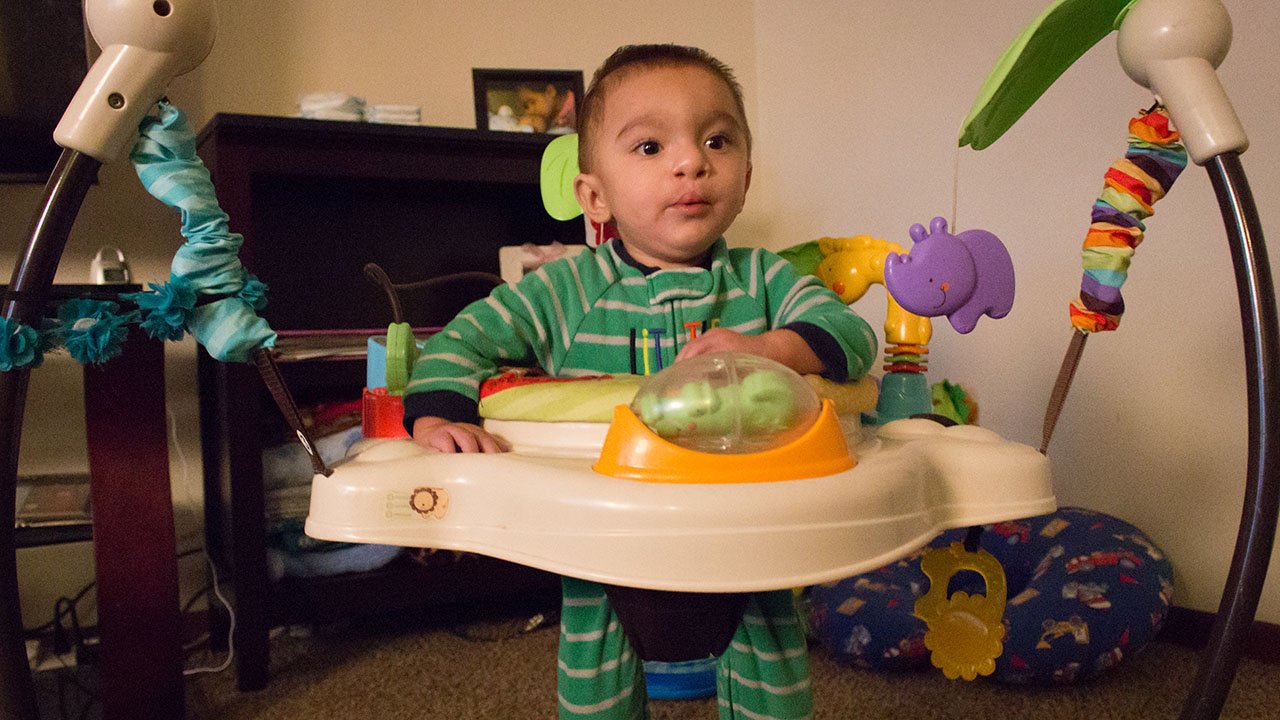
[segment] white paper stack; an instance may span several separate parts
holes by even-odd
[[[421,108],[417,106],[380,104],[371,106],[366,109],[365,116],[369,122],[408,125],[421,125]]]
[[[302,96],[298,102],[299,117],[307,118],[352,121],[360,121],[365,119],[365,101],[361,98],[343,93],[333,92],[329,93],[319,93]]]

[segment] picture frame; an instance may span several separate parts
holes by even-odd
[[[479,130],[555,134],[573,133],[576,127],[576,108],[584,92],[583,72],[579,70],[550,70],[474,68],[472,72],[475,104],[476,125]]]

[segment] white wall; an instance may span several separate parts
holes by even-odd
[[[347,91],[374,103],[420,104],[427,125],[475,127],[471,74],[472,67],[578,69],[589,75],[617,45],[639,42],[674,42],[706,46],[736,69],[750,99],[754,97],[755,44],[752,4],[729,0],[624,2],[478,0],[465,3],[409,0],[352,3],[346,0],[218,0],[219,36],[207,61],[194,72],[174,81],[167,93],[199,129],[217,112],[292,115],[299,95],[325,91]],[[70,238],[56,279],[60,282],[85,282],[93,252],[108,242],[122,247],[130,259],[136,282],[167,280],[169,261],[181,240],[179,215],[146,195],[126,161],[103,167],[99,184],[90,190]],[[33,375],[22,452],[21,473],[71,472],[87,469],[78,367],[66,357],[54,357]],[[194,344],[190,340],[166,346],[167,399],[180,443],[170,456],[180,550],[199,546],[200,472]],[[92,554],[88,544],[20,551],[20,588],[27,627],[46,622],[58,595],[72,595],[92,577]],[[39,185],[0,185],[0,267],[11,268],[25,243],[28,223],[40,200]],[[181,564],[184,599],[205,584],[198,555]],[[94,622],[90,606],[83,622]]]
[[[619,43],[669,40],[703,46],[738,70],[757,142],[754,181],[747,209],[731,231],[731,241],[777,249],[825,235],[867,233],[904,242],[909,225],[951,213],[954,192],[959,226],[988,228],[1003,237],[1015,258],[1019,296],[1012,315],[959,337],[944,322],[936,323],[930,377],[962,382],[979,396],[983,424],[1022,442],[1037,444],[1044,406],[1069,336],[1065,305],[1078,289],[1079,249],[1105,168],[1125,150],[1125,122],[1150,97],[1120,72],[1111,39],[1089,52],[1001,142],[980,153],[955,148],[958,128],[989,67],[1009,40],[1038,13],[1042,4],[1016,0],[809,1],[498,2],[287,0],[273,3],[220,0],[221,36],[206,64],[171,87],[170,96],[200,128],[216,111],[290,115],[299,94],[340,89],[376,102],[421,104],[427,125],[473,126],[472,67],[593,69]],[[1178,572],[1178,605],[1212,611],[1226,573],[1243,495],[1245,425],[1242,344],[1227,251],[1206,176],[1193,167],[1158,206],[1124,289],[1130,307],[1120,330],[1091,340],[1051,450],[1060,500],[1116,514],[1143,528],[1171,555]],[[125,247],[139,280],[162,280],[178,237],[178,215],[146,196],[126,164],[106,167],[71,236],[58,280],[81,281],[95,249],[110,241]],[[1279,20],[1260,5],[1228,0],[1238,33],[1221,75],[1255,144],[1244,157],[1266,226],[1277,227],[1276,110],[1275,59],[1264,44],[1277,35]],[[70,431],[61,407],[75,408],[75,369],[69,367],[37,372],[24,445],[24,471],[83,466],[83,430]],[[187,465],[172,455],[183,548],[200,539],[187,492],[199,493],[193,347],[188,341],[168,348],[167,391]],[[60,556],[25,558],[22,585],[29,626],[45,621],[52,596],[78,590],[83,573],[51,573],[70,564]],[[0,266],[11,267],[39,195],[37,186],[0,186],[0,257]],[[1280,623],[1280,594],[1272,580],[1259,618]],[[884,315],[883,293],[873,292],[857,306],[876,325]],[[204,576],[196,561],[183,565],[184,584],[198,589]]]
[[[961,382],[979,397],[982,425],[1038,447],[1045,406],[1070,335],[1066,306],[1079,289],[1080,248],[1106,168],[1125,151],[1127,119],[1151,103],[1151,94],[1129,81],[1116,62],[1114,34],[1082,58],[1001,141],[980,153],[967,148],[956,153],[958,130],[989,69],[1006,45],[1048,4],[1016,0],[919,0],[907,3],[757,1],[758,152],[752,202],[766,203],[770,245],[782,247],[824,235],[866,234],[909,243],[908,226],[939,215],[951,218],[953,193],[958,192],[957,222],[961,228],[983,227],[1000,235],[1014,258],[1018,287],[1014,311],[1002,321],[983,320],[967,337],[956,334],[945,321],[935,322],[929,377]],[[1246,418],[1242,338],[1228,250],[1207,175],[1193,165],[1155,209],[1123,290],[1129,307],[1119,330],[1090,339],[1050,450],[1059,501],[1115,514],[1145,530],[1171,557],[1177,573],[1177,605],[1215,611],[1230,560],[1244,495]],[[1243,157],[1265,226],[1280,228],[1276,72],[1280,67],[1272,46],[1280,21],[1265,4],[1226,0],[1235,23],[1235,43],[1219,73],[1254,144]],[[1280,583],[1275,562],[1258,617],[1280,622]],[[857,305],[875,322],[883,318],[883,292]]]
[[[220,36],[207,62],[182,81],[185,106],[201,123],[216,111],[287,115],[295,112],[298,95],[339,90],[363,97],[369,103],[422,104],[424,125],[475,127],[471,68],[534,68],[584,70],[587,81],[597,65],[619,44],[646,42],[696,43],[715,48],[725,62],[738,69],[745,86],[753,87],[755,62],[752,4],[722,0],[693,3],[664,0],[642,3],[569,1],[551,2],[496,0],[460,3],[413,0],[379,0],[357,6],[346,0],[288,0],[272,3],[220,0]]]

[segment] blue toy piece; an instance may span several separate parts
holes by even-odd
[[[646,681],[646,691],[649,698],[679,700],[704,698],[716,696],[716,671],[717,661],[715,657],[709,657],[704,659],[675,662],[646,661],[643,665]]]
[[[882,424],[897,420],[934,412],[929,382],[927,376],[921,372],[886,372],[881,381],[876,410],[876,422]]]
[[[972,229],[953,235],[948,232],[946,219],[935,216],[928,231],[918,223],[909,228],[914,244],[908,254],[890,253],[886,256],[884,270],[885,286],[896,301],[909,312],[925,317],[945,316],[959,333],[972,332],[982,314],[998,319],[1007,315],[1012,307],[1014,296],[1014,269],[1009,253],[997,236],[985,230]]]
[[[995,679],[1009,683],[1050,685],[1069,684],[1107,670],[1142,649],[1159,631],[1168,613],[1173,591],[1172,567],[1161,551],[1134,526],[1108,515],[1077,508],[1063,508],[1052,514],[988,526],[980,544],[1003,564],[1009,586],[1003,654],[996,659]],[[811,587],[809,593],[811,632],[835,658],[870,669],[891,670],[929,667],[929,654],[924,644],[925,623],[912,615],[916,599],[928,591],[928,580],[919,566],[922,551],[895,564],[831,584]],[[953,577],[949,592],[983,593],[982,579],[970,572]],[[942,547],[964,539],[965,530],[951,530],[936,538],[930,547]]]

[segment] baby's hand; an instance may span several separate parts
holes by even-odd
[[[676,362],[711,352],[733,351],[753,354],[773,360],[787,366],[799,373],[820,373],[823,369],[821,362],[808,345],[797,333],[786,329],[776,329],[757,335],[748,335],[724,328],[712,328],[699,335],[681,349],[677,356]]]
[[[413,433],[413,440],[424,447],[443,453],[473,453],[477,452],[490,453],[505,452],[511,449],[506,441],[492,435],[479,426],[468,423],[455,423],[439,417],[420,417],[414,422]]]
[[[768,357],[768,347],[764,335],[746,335],[729,329],[716,327],[709,329],[701,333],[682,348],[675,359],[678,361],[704,354],[716,352],[735,351]]]

